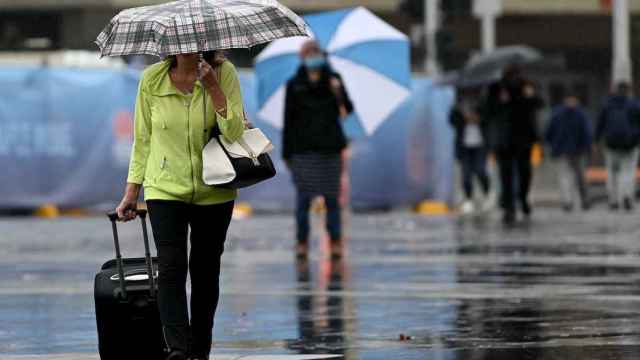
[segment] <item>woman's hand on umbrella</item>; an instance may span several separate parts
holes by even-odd
[[[342,82],[336,77],[331,77],[330,80],[330,85],[332,90],[336,96],[340,96],[342,93]]]
[[[210,64],[205,61],[201,61],[199,64],[200,68],[199,70],[200,78],[204,86],[208,89],[214,88],[219,86],[219,80],[216,72]]]
[[[504,104],[509,102],[511,100],[511,96],[507,90],[503,88],[501,88],[499,94],[499,99],[500,103]]]
[[[524,96],[527,98],[532,98],[536,95],[536,91],[534,86],[530,84],[526,84],[523,89]]]

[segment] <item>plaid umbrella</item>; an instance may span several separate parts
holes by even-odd
[[[154,55],[164,57],[171,55],[235,48],[247,48],[281,38],[295,36],[308,36],[309,32],[305,21],[276,0],[179,0],[160,5],[132,8],[121,12],[115,16],[97,38],[96,43],[100,48],[102,56],[116,56],[138,54]]]

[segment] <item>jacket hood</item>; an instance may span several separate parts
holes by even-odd
[[[167,89],[163,86],[169,70],[171,63],[170,59],[167,59],[151,65],[145,69],[142,75],[146,89],[145,90],[151,93],[156,94],[164,93]]]

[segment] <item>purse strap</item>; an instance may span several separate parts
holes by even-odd
[[[208,98],[206,90],[203,85],[202,89],[203,97],[203,117],[205,138],[204,144],[211,140],[214,136],[218,136],[222,134],[216,121],[214,121],[209,138],[210,139],[206,139],[207,117],[207,109],[206,111],[207,98]],[[243,118],[245,130],[251,128],[250,123],[247,118],[246,112],[243,108]],[[222,75],[222,66],[218,66],[216,69],[218,79],[221,79]],[[214,116],[215,119],[215,113]],[[247,150],[247,148],[244,149]]]
[[[250,158],[255,166],[260,166],[259,155],[261,154],[257,154],[253,152],[253,151],[245,141],[242,137],[237,140],[237,143],[249,154],[249,158]]]
[[[203,103],[204,141],[205,146],[211,138],[215,136],[217,141],[219,141],[221,147],[225,147],[224,146],[217,137],[222,134],[216,120],[211,129],[211,133],[209,139],[206,139],[207,127],[207,112],[206,108],[207,100],[207,95],[206,88],[202,85]],[[259,154],[255,154],[241,136],[237,141],[240,146],[249,154],[251,159],[255,166],[259,166],[260,164],[258,157]],[[243,117],[244,121],[245,129],[249,128],[249,123],[247,119],[246,113],[243,108]],[[218,66],[216,70],[218,79],[221,79],[222,72],[221,71],[221,66]],[[215,113],[214,116],[215,119]]]

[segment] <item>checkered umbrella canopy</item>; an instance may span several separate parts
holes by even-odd
[[[278,39],[293,36],[308,36],[309,32],[305,21],[276,0],[181,0],[159,5],[127,9],[116,15],[99,35],[95,43],[100,47],[102,56],[116,56],[138,54],[154,55],[164,57],[171,55],[235,48],[246,48]]]

